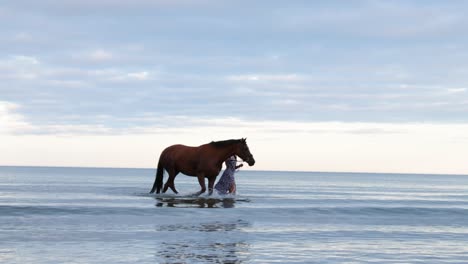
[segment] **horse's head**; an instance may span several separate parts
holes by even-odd
[[[255,160],[253,156],[250,152],[249,147],[248,147],[246,142],[246,138],[242,138],[240,143],[237,145],[236,152],[235,154],[240,157],[243,161],[247,162],[249,166],[253,166],[255,164]]]

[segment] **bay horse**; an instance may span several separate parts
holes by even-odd
[[[157,171],[155,181],[150,193],[160,193],[163,183],[163,179],[164,169],[168,172],[169,177],[164,186],[162,192],[165,193],[169,187],[174,193],[178,193],[174,185],[174,180],[178,173],[182,173],[188,176],[197,177],[201,190],[194,195],[200,195],[206,191],[205,178],[208,178],[208,186],[209,194],[212,194],[215,181],[222,168],[222,163],[229,157],[233,155],[237,155],[250,166],[255,165],[255,160],[249,149],[246,142],[246,138],[240,139],[233,139],[221,141],[215,141],[195,147],[178,144],[170,146],[163,150],[158,161]]]

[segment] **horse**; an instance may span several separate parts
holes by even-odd
[[[178,193],[174,185],[174,178],[180,173],[190,176],[197,177],[201,190],[194,195],[200,195],[206,191],[205,178],[208,178],[208,185],[209,195],[212,194],[215,181],[222,168],[222,163],[229,157],[233,155],[237,155],[250,166],[255,165],[255,160],[246,142],[246,138],[240,139],[233,139],[221,141],[215,141],[195,147],[178,144],[170,146],[163,150],[159,158],[155,180],[150,193],[160,193],[163,183],[163,179],[164,169],[168,172],[169,177],[164,186],[162,192],[165,193],[169,187],[174,193]]]

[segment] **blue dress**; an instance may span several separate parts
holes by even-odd
[[[228,194],[231,187],[235,182],[234,175],[236,168],[236,160],[235,156],[232,156],[226,160],[225,163],[226,164],[226,168],[218,182],[216,183],[215,188],[219,194]]]

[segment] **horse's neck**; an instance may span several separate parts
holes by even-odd
[[[234,155],[235,153],[235,146],[233,145],[234,146],[229,146],[225,148],[219,150],[220,152],[220,156],[219,154],[220,160],[217,162],[221,164],[230,157]]]

